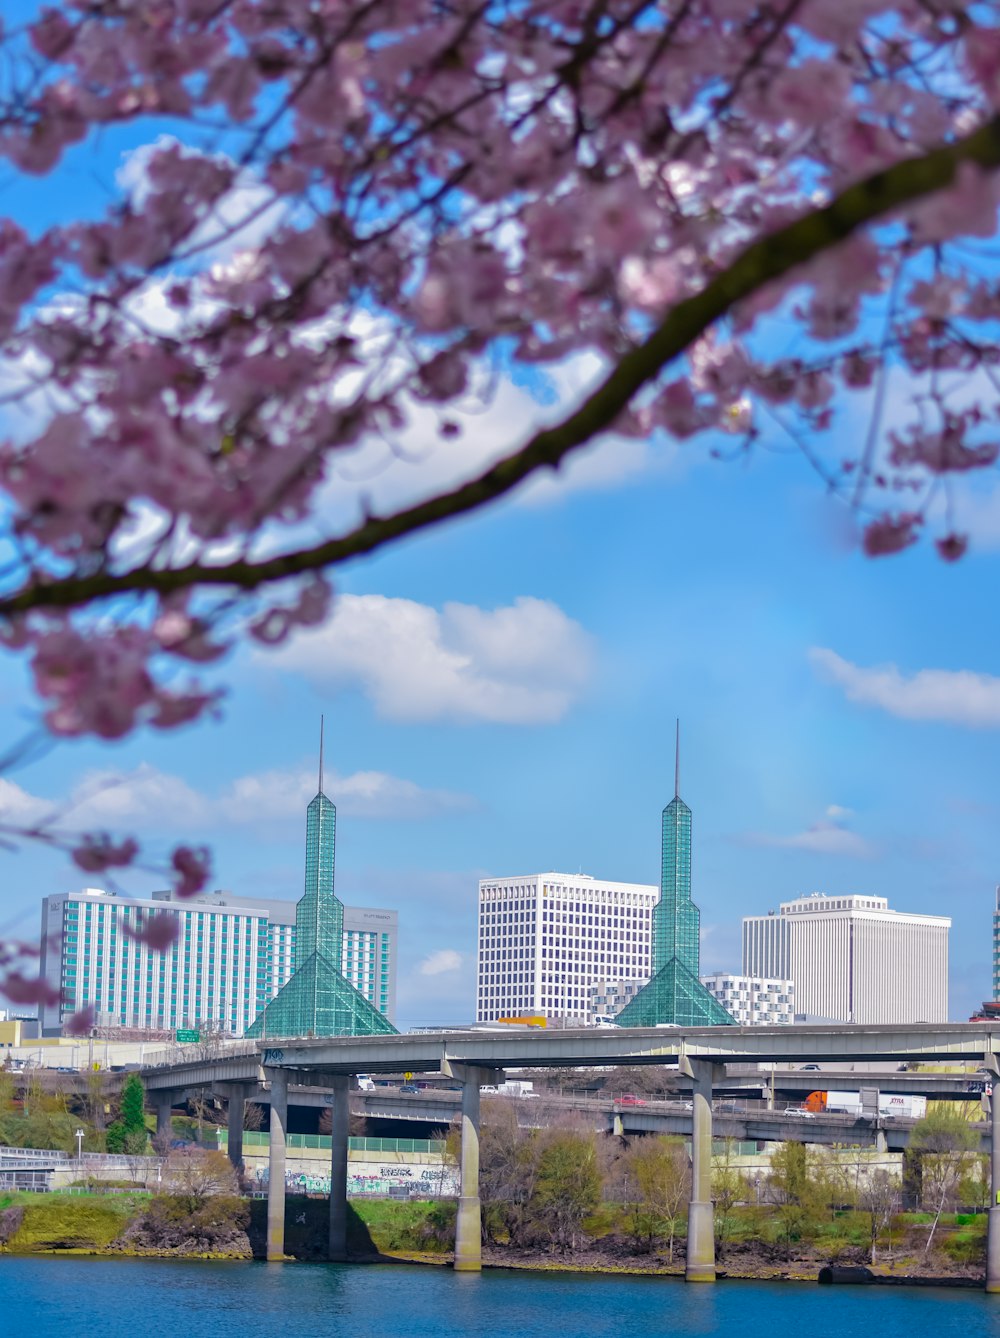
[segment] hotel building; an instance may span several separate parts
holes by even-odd
[[[166,891],[141,900],[112,895],[98,888],[43,898],[41,972],[47,983],[62,993],[62,1004],[40,1006],[42,1035],[59,1035],[64,1022],[76,1011],[93,1006],[98,1025],[157,1030],[210,1028],[239,1037],[289,980],[295,964],[296,903],[277,900],[244,898],[224,891],[181,901]],[[344,906],[340,969],[345,978],[389,1021],[394,1017],[396,1000],[397,911]],[[174,914],[179,920],[177,940],[162,953],[131,937],[156,913]]]

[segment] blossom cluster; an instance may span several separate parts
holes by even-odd
[[[330,505],[343,454],[374,438],[393,445],[415,422],[455,437],[470,400],[490,401],[494,353],[525,376],[587,358],[607,373],[728,274],[750,247],[890,167],[916,161],[990,123],[1000,102],[1000,23],[993,7],[954,0],[802,0],[786,6],[751,0],[407,0],[68,0],[0,33],[0,158],[27,176],[57,174],[124,126],[148,130],[140,164],[106,203],[36,230],[0,217],[0,394],[25,414],[0,442],[0,486],[8,498],[9,552],[0,588],[3,642],[26,653],[51,732],[114,739],[141,725],[174,728],[216,708],[218,690],[184,674],[217,661],[240,635],[269,646],[326,616],[332,593],[324,575],[294,565],[280,586],[253,588],[245,569],[260,552],[295,552],[304,532],[328,536],[344,507]],[[868,512],[863,548],[873,556],[905,550],[924,531],[938,483],[996,463],[1000,281],[981,240],[995,235],[999,187],[994,174],[964,161],[951,183],[826,240],[808,262],[744,288],[721,320],[693,326],[685,348],[650,371],[612,426],[620,434],[754,441],[773,431],[806,443],[831,487]],[[851,404],[873,415],[866,441],[840,430]],[[942,558],[960,557],[967,537],[950,531],[936,536]],[[183,856],[174,871],[183,887],[197,882],[199,865]],[[140,575],[123,596],[101,578]]]

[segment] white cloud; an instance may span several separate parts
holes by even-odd
[[[60,815],[60,825],[71,825],[74,829],[177,826],[202,827],[207,817],[206,799],[180,778],[157,770],[147,763],[142,763],[132,771],[123,773],[110,770],[89,771],[75,787]]]
[[[777,835],[766,833],[747,833],[742,839],[750,844],[771,847],[806,851],[812,853],[866,859],[873,858],[877,853],[876,847],[846,826],[846,820],[851,814],[851,810],[838,805],[829,805],[825,811],[824,817],[800,832],[787,835]]]
[[[945,722],[975,728],[1000,728],[1000,678],[968,670],[922,669],[907,677],[892,663],[864,669],[846,660],[830,649],[814,648],[809,651],[810,662],[820,676],[842,688],[848,700],[880,709],[903,719]]]
[[[853,810],[836,804],[827,806],[826,813],[826,817],[834,822],[841,821],[853,816]]]
[[[327,771],[323,786],[344,817],[418,819],[452,811],[469,810],[477,805],[472,796],[445,790],[424,789],[413,782],[378,771],[363,771],[347,776]],[[273,817],[300,815],[316,790],[316,781],[312,773],[272,771],[243,777],[234,782],[218,801],[218,810],[230,823],[258,822],[263,814]]]
[[[201,793],[179,778],[143,763],[129,772],[89,771],[64,800],[52,802],[33,795],[0,777],[0,823],[23,828],[47,819],[62,832],[102,829],[154,832],[199,832],[216,830],[221,826],[248,826],[300,817],[316,790],[316,774],[310,770],[261,772],[240,777],[218,795]],[[323,787],[344,817],[413,820],[476,808],[474,797],[446,790],[424,789],[414,782],[377,771],[357,772],[344,777],[328,770]]]
[[[590,636],[552,602],[520,596],[513,605],[492,610],[454,602],[439,611],[411,600],[374,595],[344,595],[337,601],[332,619],[319,630],[302,633],[278,651],[267,655],[280,669],[297,671],[324,688],[339,684],[360,686],[383,717],[404,721],[452,720],[526,724],[547,723],[561,719],[581,693],[590,675],[593,654]]]
[[[422,976],[435,976],[456,971],[461,969],[463,962],[462,955],[452,949],[441,949],[433,952],[420,963],[419,971]]]
[[[32,795],[15,783],[0,777],[0,823],[9,827],[29,827],[45,819],[52,811],[53,806],[49,802]]]

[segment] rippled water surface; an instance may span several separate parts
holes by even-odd
[[[375,1338],[391,1335],[438,1338],[478,1335],[491,1338],[629,1338],[731,1335],[735,1338],[825,1338],[829,1335],[855,1335],[859,1338],[1000,1338],[1000,1298],[969,1290],[828,1287],[724,1281],[712,1286],[692,1286],[676,1280],[498,1271],[466,1276],[444,1268],[388,1265],[356,1266],[40,1258],[22,1259],[0,1258],[0,1334],[12,1338],[261,1338],[320,1338],[324,1335]]]

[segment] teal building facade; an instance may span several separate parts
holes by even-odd
[[[246,1036],[253,1039],[394,1034],[397,1028],[342,974],[341,961],[344,932],[344,906],[335,893],[336,807],[323,791],[323,748],[321,731],[319,782],[318,792],[307,807],[305,877],[304,893],[296,908],[295,968],[290,978],[247,1029]]]
[[[700,981],[700,913],[691,896],[692,812],[679,795],[679,728],[678,724],[675,757],[675,795],[661,813],[661,869],[660,896],[652,913],[652,978],[615,1018],[619,1026],[654,1026],[660,1024],[686,1026],[733,1025],[733,1018]]]

